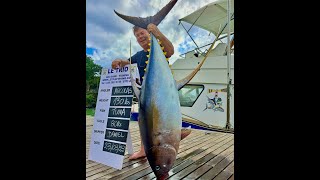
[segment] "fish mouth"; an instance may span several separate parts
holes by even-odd
[[[167,177],[168,173],[172,167],[175,161],[177,153],[176,149],[171,145],[169,144],[165,144],[158,146],[154,146],[148,150],[147,155],[148,159],[150,159],[149,162],[150,165],[157,178],[160,178]]]

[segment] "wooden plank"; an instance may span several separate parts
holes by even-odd
[[[179,172],[172,176],[173,178],[171,179],[183,179],[183,178],[191,173],[200,166],[204,164],[222,152],[226,150],[233,145],[233,139],[232,137],[228,139],[229,141],[223,145],[219,144],[216,145],[216,148],[210,148],[206,150],[206,151],[201,154],[205,155],[201,157],[200,153],[197,158],[191,158],[190,161],[191,161],[190,165]]]
[[[202,142],[206,141],[207,140],[211,138],[209,136],[205,136],[205,133],[202,131],[198,131],[199,135],[194,138],[193,137],[192,139],[188,137],[192,134],[190,134],[187,138],[189,139],[185,139],[181,141],[181,145],[180,145],[179,149],[186,148],[184,147],[188,148],[188,147],[190,148],[196,144]],[[197,130],[193,130],[196,131],[197,134]],[[221,135],[220,133],[219,136]]]
[[[229,178],[228,180],[234,180],[234,174],[230,177]]]
[[[99,164],[93,165],[95,166],[86,167],[86,173],[87,173],[94,170],[101,168],[104,168],[106,166],[103,164],[97,163]]]
[[[233,175],[234,171],[234,161],[232,161],[232,163],[228,165],[228,167],[226,168],[213,179],[214,180],[226,180]]]
[[[190,144],[186,150],[178,154],[178,157],[181,157],[181,161],[182,161],[188,158],[192,155],[198,152],[199,150],[199,148],[201,148],[210,144],[210,142],[219,142],[229,137],[230,136],[222,133],[213,137],[207,136],[209,138],[204,138],[204,141],[198,141],[201,143],[195,142],[192,144]],[[176,161],[176,164],[180,163],[180,161]]]
[[[107,166],[103,166],[103,167],[96,169],[86,173],[86,177],[88,177],[85,179],[92,179],[91,176],[93,176],[98,173],[101,172],[110,171],[108,170],[114,169],[114,168]]]
[[[101,163],[98,163],[94,161],[93,160],[90,164],[86,164],[86,169],[87,169],[100,164]]]
[[[229,155],[224,159],[214,166],[212,168],[199,178],[199,180],[205,180],[214,178],[216,176],[232,162],[234,157],[234,153],[232,153]]]
[[[221,133],[222,137],[218,138],[218,136],[215,136],[211,137],[211,140],[208,140],[203,143],[202,142],[202,146],[195,146],[184,152],[180,154],[178,154],[175,164],[169,173],[169,175],[175,174],[175,173],[180,171],[186,166],[184,165],[188,165],[188,158],[195,156],[208,148],[210,148],[213,142],[214,143],[218,143],[222,142],[227,139],[230,138],[231,134]],[[152,171],[147,175],[142,177],[141,179],[152,179],[156,177]],[[179,164],[184,163],[181,165]]]
[[[179,175],[183,177],[190,173],[193,168],[186,168],[188,167],[197,161],[200,160],[201,163],[201,158],[205,159],[203,160],[208,160],[206,159],[211,157],[210,156],[206,158],[205,157],[206,155],[210,155],[211,151],[218,150],[220,150],[220,146],[222,145],[222,149],[226,148],[232,145],[232,139],[229,138],[224,141],[217,144],[208,149],[205,150],[193,157],[188,159],[182,163],[178,166],[172,169],[169,173],[169,175],[170,177],[177,174],[177,173],[181,172],[181,173],[176,176],[179,177]],[[180,171],[184,170],[183,172]],[[226,146],[223,146],[224,145]]]
[[[197,166],[199,167],[187,176],[183,178],[185,179],[195,179],[201,176],[208,171],[214,166],[224,159],[225,159],[225,157],[231,154],[233,154],[234,149],[234,145],[233,145],[229,147],[229,148],[222,152],[218,155],[211,159],[211,160],[200,166]]]

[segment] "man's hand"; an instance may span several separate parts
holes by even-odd
[[[115,69],[120,67],[121,65],[121,59],[115,59],[112,63],[112,69]]]
[[[120,68],[130,63],[128,62],[130,61],[119,59],[115,59],[112,63],[112,69]]]
[[[159,41],[161,41],[163,48],[164,46],[164,50],[167,54],[166,55],[167,58],[171,57],[174,53],[174,48],[172,44],[160,31],[155,24],[150,23],[147,27],[148,32],[153,34],[158,40],[159,38]]]
[[[162,34],[159,30],[155,24],[150,23],[147,27],[148,32],[153,34],[158,40]]]

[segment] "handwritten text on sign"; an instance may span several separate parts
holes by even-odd
[[[124,142],[126,142],[127,137],[127,133],[129,132],[119,131],[111,130],[107,129],[106,131],[105,138],[106,139],[117,141]]]
[[[120,87],[113,87],[112,92],[112,96],[121,95],[133,95],[133,91],[132,86],[124,86]]]
[[[126,145],[112,142],[106,141],[104,141],[103,151],[104,151],[117,154],[122,155],[124,155],[125,151]]]
[[[110,108],[109,111],[109,117],[117,117],[130,118],[130,116],[131,108]]]
[[[133,97],[111,97],[110,106],[130,106],[132,105],[132,101]]]
[[[115,119],[111,119],[109,118],[107,122],[107,128],[119,129],[128,130],[129,122],[129,120]]]

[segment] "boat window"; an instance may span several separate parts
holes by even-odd
[[[187,107],[192,107],[195,102],[200,95],[204,89],[204,86],[202,85],[195,85],[187,84],[189,85],[185,85],[181,90],[180,88],[179,92],[180,106]]]

